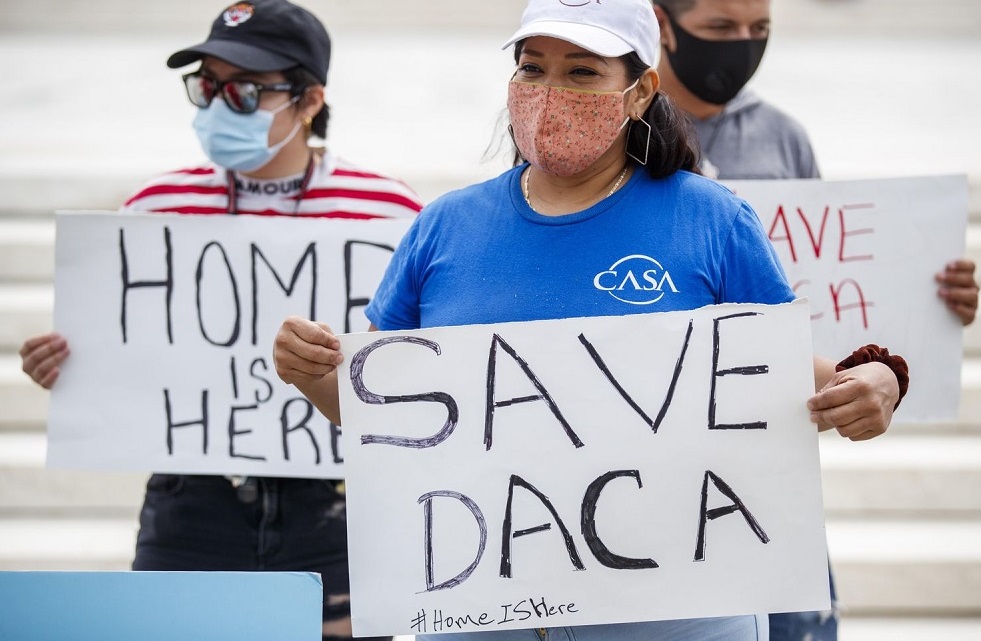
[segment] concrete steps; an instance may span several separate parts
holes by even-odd
[[[856,518],[863,515],[877,518],[915,515],[919,518],[980,518],[981,512],[981,431],[968,435],[927,435],[920,433],[906,434],[899,427],[887,437],[860,444],[852,443],[830,433],[821,435],[821,444],[825,513],[832,518]]]
[[[929,639],[941,639],[945,641],[977,641],[981,636],[981,619],[968,617],[953,618],[925,617],[900,617],[890,618],[851,616],[846,613],[839,626],[839,641],[921,641]]]
[[[0,425],[0,432],[13,429],[44,429],[47,415],[48,392],[35,385],[21,370],[20,357],[12,353],[0,353]]]
[[[0,516],[39,518],[71,517],[82,518],[89,516],[135,519],[142,501],[144,488],[148,474],[49,469],[45,469],[46,435],[38,431],[0,431]]]
[[[0,520],[0,571],[37,570],[56,571],[118,571],[130,569],[138,526],[136,518],[29,518],[5,517]]]
[[[928,521],[904,519],[874,520],[828,520],[829,554],[844,607],[851,611],[866,614],[928,614],[945,616],[976,615],[981,597],[981,522],[977,518],[969,520],[948,520],[932,519]]]

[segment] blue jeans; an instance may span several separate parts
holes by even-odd
[[[345,498],[331,481],[310,479],[251,478],[237,487],[226,477],[154,474],[148,481],[145,500],[140,516],[140,526],[133,569],[152,571],[304,571],[321,573],[324,589],[323,621],[345,618],[350,614]]]
[[[796,612],[771,614],[769,617],[770,635],[770,641],[838,641],[838,614],[834,582],[829,567],[829,580],[831,595],[832,610],[824,612]]]
[[[767,615],[745,616],[599,625],[485,632],[470,632],[434,635],[416,635],[416,641],[767,641]]]

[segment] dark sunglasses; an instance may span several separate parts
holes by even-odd
[[[261,93],[265,91],[285,92],[294,90],[294,84],[286,82],[264,85],[249,81],[234,80],[222,82],[204,75],[199,72],[193,72],[182,76],[188,97],[192,104],[199,108],[208,108],[215,97],[220,95],[226,104],[232,111],[242,114],[249,114],[254,112],[258,109]]]

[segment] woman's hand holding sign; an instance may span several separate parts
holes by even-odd
[[[21,348],[19,353],[22,359],[22,370],[39,385],[46,389],[51,389],[60,374],[60,367],[70,353],[66,339],[59,334],[53,332],[31,338],[25,341]]]
[[[339,407],[336,376],[336,367],[344,360],[340,351],[340,342],[327,324],[292,316],[284,321],[275,337],[273,355],[277,373],[282,380],[297,387],[325,416],[336,424],[340,424]]]
[[[817,424],[821,431],[836,429],[840,435],[854,441],[868,440],[885,433],[901,397],[897,376],[889,366],[881,362],[869,362],[834,373],[834,365],[829,359],[815,358],[815,367],[819,390],[806,404],[811,412],[811,421]]]
[[[974,276],[975,270],[975,263],[967,259],[958,259],[945,266],[945,270],[934,277],[939,285],[938,294],[948,307],[966,327],[974,321],[978,306],[979,288]]]

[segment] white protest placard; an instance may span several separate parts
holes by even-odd
[[[339,375],[347,454],[348,526],[354,632],[359,636],[532,628],[829,608],[827,562],[816,430],[804,405],[814,390],[807,301],[784,305],[723,305],[682,312],[352,334],[341,337],[345,360]]]
[[[336,331],[364,331],[369,325],[362,313],[408,224],[409,220],[357,220],[101,213],[61,213],[57,216],[55,329],[66,336],[71,352],[51,396],[48,436],[49,466],[158,472],[342,478],[340,434],[296,389],[279,381],[272,360],[272,340],[285,317],[294,314],[327,322]]]
[[[839,361],[861,345],[875,343],[903,356],[909,364],[911,381],[908,393],[895,416],[895,421],[950,420],[958,417],[964,327],[937,295],[938,285],[933,278],[950,261],[964,255],[968,205],[967,181],[964,175],[846,181],[789,180],[771,181],[729,181],[725,183],[754,207],[777,251],[796,294],[811,300],[815,352]]]

